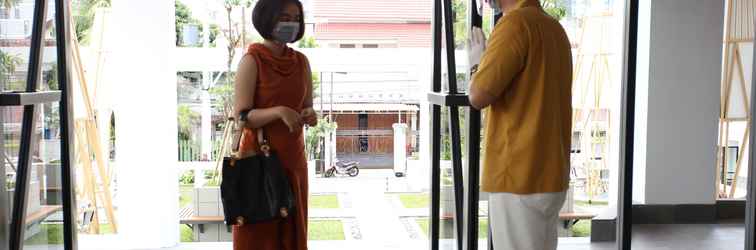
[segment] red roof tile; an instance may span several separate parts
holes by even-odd
[[[318,22],[337,23],[430,23],[432,16],[432,1],[428,0],[313,0],[314,9],[313,14]]]
[[[415,24],[381,23],[377,24],[373,23],[325,23],[321,24],[317,24],[315,28],[315,39],[323,41],[331,40],[368,41],[373,40],[378,41],[395,40],[399,47],[405,48],[412,47],[430,47],[432,38],[431,35],[431,28],[430,24]]]

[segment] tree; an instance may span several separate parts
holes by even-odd
[[[0,50],[0,90],[4,90],[8,86],[11,75],[15,73],[17,66],[24,63],[23,59],[16,55],[10,54],[4,51]]]
[[[200,121],[200,115],[195,111],[191,110],[191,108],[187,105],[183,104],[178,106],[178,119],[179,131],[178,135],[181,140],[191,140],[192,130]]]
[[[306,133],[305,140],[306,151],[309,157],[313,158],[317,158],[320,154],[318,153],[323,149],[320,146],[324,138],[330,133],[334,132],[336,129],[336,124],[328,121],[329,120],[320,118],[318,122],[317,126],[309,128]]]
[[[456,48],[462,48],[467,40],[467,8],[466,1],[462,0],[454,0],[452,4],[452,10],[454,14],[454,39]],[[567,10],[563,2],[565,0],[541,0],[544,11],[559,21],[566,16]],[[483,30],[490,35],[491,29],[491,18],[483,18]]]
[[[454,0],[452,4],[452,10],[454,14],[453,18],[454,22],[453,28],[454,30],[454,38],[455,48],[464,48],[467,40],[467,35],[468,31],[467,24],[467,6],[463,0]]]
[[[175,19],[176,41],[176,46],[181,46],[182,44],[183,29],[186,25],[193,24],[197,25],[201,27],[196,19],[192,17],[192,14],[190,8],[181,2],[177,0],[175,3]]]
[[[111,6],[111,0],[77,0],[73,2],[74,8],[73,18],[76,25],[75,30],[78,41],[82,44],[88,44],[89,40],[89,34],[93,24],[95,15],[98,8],[105,8]]]
[[[15,6],[21,1],[19,0],[2,0],[2,5],[3,5],[5,9],[10,9]]]
[[[309,36],[304,38],[299,41],[298,46],[300,48],[317,48],[319,47],[314,38],[315,37]]]
[[[10,9],[17,5],[22,0],[2,0],[0,3],[2,3],[3,7],[5,7],[5,14],[8,16],[10,16]]]
[[[227,29],[223,32],[228,42],[227,51],[228,49],[227,68],[227,75],[226,79],[230,84],[231,80],[232,63],[236,53],[236,48],[238,48],[240,44],[242,39],[243,33],[239,31],[239,23],[233,21],[232,15],[235,8],[241,6],[241,0],[225,0],[224,5],[224,9],[226,10],[227,18]]]
[[[207,47],[215,47],[216,45],[216,41],[219,34],[220,36],[220,27],[216,24],[210,24],[209,26],[210,30],[209,37],[209,46]],[[202,26],[200,26],[200,33],[203,33],[204,31]]]
[[[246,24],[246,15],[247,9],[251,8],[252,4],[252,0],[242,0],[244,1],[240,2],[242,17],[241,27],[242,31],[241,35],[242,39],[242,47],[246,47],[247,43]]]
[[[553,17],[558,20],[560,20],[565,17],[567,13],[567,9],[564,5],[563,0],[542,0],[542,6],[545,11],[546,12]]]
[[[318,74],[314,72],[311,72],[312,76],[313,92],[313,98],[317,98],[320,96],[320,92],[321,80]]]

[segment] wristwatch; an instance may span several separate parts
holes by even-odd
[[[239,121],[245,123],[247,122],[248,118],[248,113],[252,110],[244,110],[239,112]]]

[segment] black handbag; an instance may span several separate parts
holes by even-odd
[[[235,137],[231,156],[225,157],[222,164],[221,196],[224,213],[224,220],[227,225],[242,225],[285,219],[295,207],[295,201],[288,177],[285,174],[278,156],[270,147],[261,127],[257,132],[260,149],[244,155],[239,154],[239,144],[242,136],[240,123],[237,118],[235,125]]]

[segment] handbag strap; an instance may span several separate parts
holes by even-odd
[[[243,134],[244,122],[239,118],[230,117],[229,119],[234,121],[234,137],[232,151],[232,155],[238,158],[242,157],[239,152],[240,144]],[[259,150],[267,156],[271,155],[270,154],[270,150],[269,141],[265,137],[264,129],[261,127],[257,129],[257,135]]]

